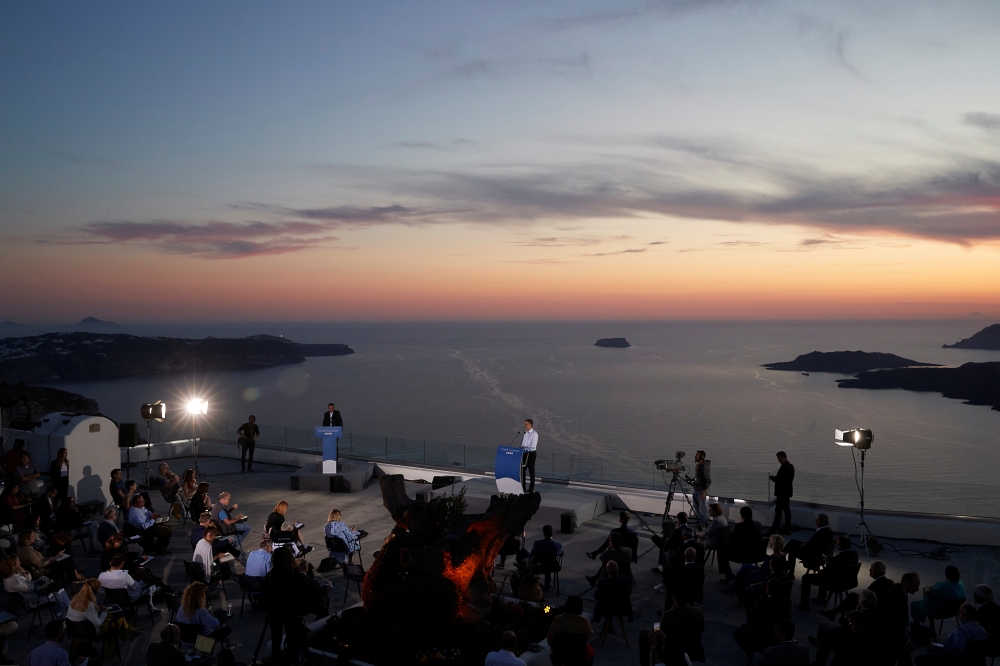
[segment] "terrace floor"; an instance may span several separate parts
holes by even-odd
[[[377,482],[360,492],[347,494],[288,490],[288,477],[295,467],[257,462],[255,474],[239,474],[237,460],[201,457],[198,463],[207,476],[213,498],[224,489],[232,494],[241,511],[249,515],[252,528],[246,550],[255,548],[265,518],[279,500],[289,501],[289,518],[304,523],[303,539],[317,548],[307,558],[316,566],[324,556],[323,530],[329,510],[339,507],[347,524],[367,530],[371,535],[361,543],[365,567],[394,524],[382,504]],[[636,664],[638,656],[638,632],[658,620],[664,605],[664,596],[652,590],[660,578],[649,569],[656,564],[656,555],[647,530],[640,529],[640,560],[634,570],[638,585],[632,596],[636,617],[628,627],[630,648],[626,648],[618,630],[602,648],[595,638],[597,664]],[[915,555],[905,557],[885,551],[879,556],[888,566],[890,578],[897,580],[904,571],[917,571],[925,585],[942,580],[945,564],[958,565],[970,596],[976,583],[985,583],[1000,591],[1000,548],[970,547],[951,555],[948,562]],[[704,641],[708,664],[737,665],[747,662],[731,636],[732,631],[745,621],[745,612],[735,601],[721,594],[715,565],[707,570],[704,607],[706,622]],[[617,513],[604,513],[578,527],[573,535],[556,534],[566,553],[561,578],[561,598],[571,594],[584,595],[586,611],[593,608],[592,592],[584,577],[597,571],[597,565],[584,555],[606,538],[608,530],[617,525]],[[226,584],[234,604],[233,631],[235,660],[249,663],[263,625],[264,614],[247,606],[242,619],[238,617],[240,598],[236,580]],[[187,584],[182,561],[191,557],[189,538],[191,523],[182,531],[180,522],[171,518],[173,555],[154,559],[150,569],[179,591]],[[143,633],[134,640],[122,645],[123,664],[144,664],[148,643],[159,640],[159,631],[169,618],[168,612],[155,617],[152,629],[145,611],[140,611],[138,627]],[[26,663],[29,651],[44,641],[42,632],[36,625],[30,643],[26,637],[30,617],[22,614],[18,630],[8,642],[8,653],[13,663]],[[316,575],[333,582],[331,612],[359,603],[356,586],[349,590],[344,603],[344,584],[339,571]],[[817,610],[807,613],[793,609],[792,619],[797,627],[796,639],[806,645],[808,635],[815,635],[820,617]],[[84,557],[79,545],[73,547],[79,568],[95,578],[100,570],[97,556]],[[894,547],[929,552],[933,545],[891,540]],[[536,518],[526,528],[529,543],[541,536],[541,521]],[[172,470],[181,471],[192,464],[190,457],[170,460]],[[658,516],[637,516],[652,526],[659,524]],[[863,588],[870,583],[865,565],[859,582]],[[155,508],[165,514],[164,502],[154,495]],[[512,569],[496,572],[498,581]],[[552,589],[547,599],[559,603]],[[796,600],[800,590],[796,584],[792,597]],[[800,532],[799,539],[808,538],[809,531]],[[546,483],[536,488],[545,494]],[[954,626],[946,622],[946,634]],[[632,527],[641,527],[634,518]]]

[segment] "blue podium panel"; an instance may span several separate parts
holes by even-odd
[[[342,435],[342,427],[338,426],[317,426],[314,430],[314,437],[322,439],[323,457],[323,473],[330,474],[335,474],[337,471],[337,441]]]
[[[522,448],[499,446],[497,450],[495,462],[495,475],[498,492],[509,494],[524,494],[521,482],[522,462]]]

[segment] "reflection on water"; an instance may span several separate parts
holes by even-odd
[[[129,332],[198,336],[279,333],[301,342],[345,342],[357,351],[353,356],[309,359],[303,364],[264,370],[61,384],[66,388],[97,399],[105,413],[120,421],[137,420],[139,404],[160,398],[173,403],[197,393],[209,396],[213,417],[198,427],[234,431],[252,411],[262,428],[262,443],[306,440],[331,400],[344,413],[345,431],[411,439],[415,443],[400,454],[417,456],[416,442],[446,442],[488,462],[492,448],[509,442],[529,416],[540,432],[538,472],[662,488],[652,460],[704,448],[713,462],[713,494],[762,499],[769,490],[766,474],[777,466],[773,452],[785,449],[797,470],[795,498],[849,505],[856,503],[855,466],[849,450],[833,445],[833,428],[870,427],[876,433],[866,470],[867,507],[997,516],[1000,502],[987,489],[997,468],[1000,413],[927,393],[838,389],[832,374],[775,372],[760,368],[761,363],[791,359],[802,352],[852,349],[892,352],[919,361],[949,364],[1000,359],[1000,353],[940,348],[983,327],[975,322],[811,323],[574,322],[570,323],[332,324],[273,324],[156,328]],[[635,346],[625,350],[593,347],[596,338],[625,336]]]

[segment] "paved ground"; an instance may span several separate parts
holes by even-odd
[[[325,556],[322,531],[329,510],[340,508],[347,523],[366,530],[371,534],[363,543],[362,553],[365,566],[394,524],[382,504],[377,482],[360,493],[344,494],[288,490],[288,475],[294,468],[258,463],[256,474],[239,474],[236,460],[202,457],[199,462],[208,477],[213,497],[223,490],[229,491],[244,513],[250,515],[252,549],[258,539],[267,515],[281,498],[289,502],[289,517],[304,523],[303,538],[317,548],[308,558],[315,565]],[[649,628],[663,610],[664,598],[651,589],[660,579],[649,570],[655,563],[656,553],[648,539],[649,531],[641,530],[640,559],[635,571],[638,584],[632,598],[637,617],[628,627],[629,649],[619,633],[608,637],[605,647],[596,642],[598,664],[637,664],[638,630]],[[898,580],[902,572],[916,570],[927,585],[942,579],[945,564],[958,565],[970,595],[975,583],[985,582],[1000,591],[1000,550],[977,547],[951,554],[948,562],[921,557],[884,553],[880,557],[889,565],[889,577]],[[746,620],[743,609],[719,591],[717,568],[709,567],[705,588],[706,631],[704,641],[709,664],[730,665],[745,663],[745,658],[730,636],[733,630]],[[594,606],[585,576],[594,573],[598,566],[584,555],[604,539],[608,530],[616,525],[616,514],[607,513],[585,523],[571,535],[557,535],[566,552],[561,581],[562,598],[570,594],[583,594],[588,611]],[[190,558],[189,525],[182,532],[179,521],[170,520],[173,528],[172,557],[155,559],[151,569],[180,591],[187,581],[181,560]],[[247,605],[243,618],[233,617],[236,660],[249,663],[265,617]],[[148,642],[158,639],[159,630],[168,619],[167,613],[155,618],[153,628],[143,610],[138,625],[143,635],[123,646],[124,664],[144,664]],[[15,663],[26,663],[28,651],[42,642],[42,635],[36,626],[29,643],[26,639],[28,617],[22,615],[19,629],[9,642],[9,653]],[[356,586],[350,590],[344,603],[344,582],[339,571],[323,576],[333,583],[331,610],[336,611],[359,602]],[[798,627],[797,638],[805,644],[807,635],[815,633],[819,618],[817,610],[808,614],[794,609],[792,618]],[[84,558],[78,545],[74,548],[79,564],[87,575],[98,575],[97,557]],[[238,616],[240,597],[235,581],[226,583]],[[933,545],[893,542],[897,548],[930,551]],[[528,541],[540,538],[541,526],[534,521],[527,526]],[[181,472],[191,461],[182,459],[171,461],[171,468]],[[863,565],[862,587],[870,583]],[[638,517],[656,525],[658,517]],[[510,571],[497,571],[498,581]],[[799,589],[797,584],[792,595],[797,600]],[[806,538],[810,532],[803,531],[799,538]],[[552,589],[549,597],[558,602]],[[544,495],[545,483],[538,488]]]

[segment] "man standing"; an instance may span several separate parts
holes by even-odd
[[[255,415],[249,415],[247,423],[244,424],[236,431],[239,436],[238,442],[241,447],[241,473],[245,473],[248,469],[252,473],[253,459],[256,439],[261,435],[259,429],[255,422]],[[249,451],[249,461],[247,461],[247,455]]]
[[[343,422],[341,414],[335,407],[334,403],[329,403],[327,412],[324,413],[322,426],[327,427],[343,427]]]
[[[710,461],[706,461],[706,453],[702,450],[698,450],[695,455],[695,475],[691,482],[693,490],[692,496],[694,512],[699,522],[699,526],[703,526],[708,525],[709,521],[707,502],[707,492],[711,482]]]
[[[526,419],[524,424],[525,428],[525,432],[522,439],[522,486],[526,492],[533,492],[535,481],[535,466],[537,445],[538,437],[537,432],[533,430],[533,419]],[[530,486],[525,486],[525,476],[530,474]]]
[[[786,535],[791,533],[791,523],[790,502],[793,492],[794,467],[788,460],[785,451],[778,451],[776,456],[780,466],[776,475],[769,475],[770,480],[775,484],[774,491],[775,501],[775,515],[771,529],[771,533],[779,532]],[[785,519],[784,527],[778,527],[783,512]]]

